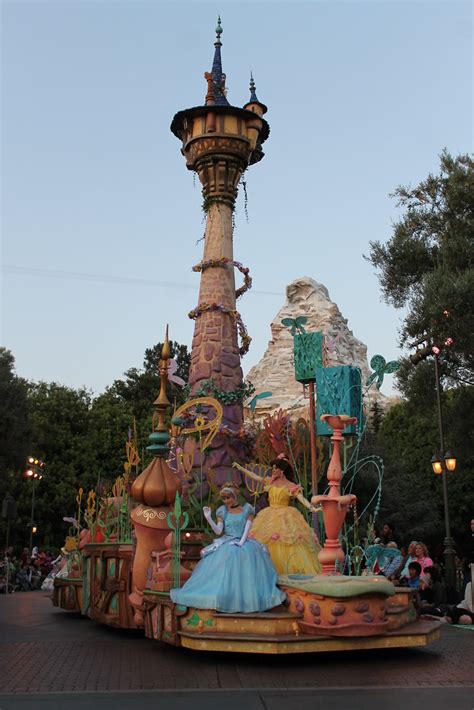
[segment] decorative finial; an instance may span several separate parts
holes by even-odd
[[[220,43],[220,37],[223,31],[221,24],[221,19],[219,14],[218,17],[216,29],[216,41]]]
[[[169,327],[167,323],[166,328],[165,335],[165,339],[162,347],[161,358],[164,360],[168,360],[170,357],[170,349],[168,335],[168,333]]]
[[[168,363],[170,356],[170,350],[168,336],[168,325],[166,328],[165,340],[162,347],[161,358],[159,363],[160,385],[160,392],[158,398],[153,402],[157,411],[159,425],[157,429],[159,431],[166,431],[164,421],[166,410],[170,403],[167,397],[166,392],[168,381]]]
[[[252,102],[258,102],[258,99],[256,95],[256,88],[254,80],[252,70],[250,73],[250,99],[249,103]]]

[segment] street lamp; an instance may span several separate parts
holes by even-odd
[[[442,459],[436,454],[432,457],[431,462],[432,468],[434,473],[438,475],[442,474],[445,469],[450,472],[454,472],[457,464],[457,460],[455,456],[450,452],[446,452],[443,459]]]
[[[444,506],[445,528],[444,555],[446,568],[446,587],[455,590],[456,586],[456,577],[454,540],[451,536],[449,514],[448,494],[447,483],[447,471],[456,469],[456,459],[447,452],[444,458],[444,465],[442,468],[443,502]],[[441,390],[439,368],[439,357],[441,349],[434,345],[431,351],[433,351],[435,367],[435,379],[437,398],[438,421],[440,442],[440,452],[445,451],[444,438],[443,422],[441,400]],[[448,339],[445,344],[449,346],[452,344],[452,339]],[[450,466],[448,469],[448,461]],[[454,464],[454,468],[450,468]]]
[[[455,470],[457,462],[456,457],[449,451],[445,450],[441,397],[441,389],[439,367],[439,358],[442,348],[433,344],[429,344],[410,357],[411,363],[416,364],[430,355],[434,357],[435,371],[435,381],[437,397],[437,406],[440,448],[440,452],[446,452],[443,458],[434,455],[430,462],[434,473],[442,476],[443,496],[443,501],[445,524],[444,555],[446,574],[446,589],[456,590],[456,576],[454,540],[451,535],[450,525],[447,480],[447,473]],[[444,347],[451,347],[455,341],[449,336],[444,342]],[[430,337],[429,335],[424,338],[425,343]],[[448,316],[447,311],[443,315]],[[418,341],[418,345],[423,341]]]
[[[25,478],[32,480],[32,496],[31,507],[29,544],[30,555],[32,553],[33,543],[33,536],[37,531],[37,527],[34,521],[35,494],[36,482],[42,479],[44,470],[44,462],[40,459],[29,455],[26,462]]]

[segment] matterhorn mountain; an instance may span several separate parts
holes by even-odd
[[[310,277],[300,277],[286,287],[286,302],[276,315],[271,324],[271,338],[266,351],[259,363],[249,371],[246,380],[255,386],[257,394],[264,391],[272,391],[272,396],[258,401],[255,414],[258,417],[281,408],[298,417],[309,406],[303,392],[303,385],[295,380],[293,358],[293,338],[288,327],[282,325],[282,320],[286,318],[295,319],[299,316],[306,316],[307,321],[304,327],[307,332],[321,331],[325,337],[327,359],[326,366],[351,365],[361,368],[363,383],[367,380],[371,372],[367,359],[367,346],[356,338],[348,327],[348,321],[342,315],[337,305],[331,301],[327,288]],[[387,405],[386,398],[373,387],[370,391],[370,404],[377,400],[384,409]]]

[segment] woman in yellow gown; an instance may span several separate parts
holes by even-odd
[[[318,553],[321,548],[313,531],[299,511],[289,503],[295,498],[314,513],[315,508],[303,497],[301,487],[291,480],[293,473],[288,460],[280,458],[272,462],[271,476],[264,478],[236,464],[233,464],[253,479],[257,479],[264,484],[264,491],[268,493],[269,507],[260,510],[253,522],[251,536],[267,546],[273,563],[279,575],[290,574],[318,574],[322,571],[318,558]]]

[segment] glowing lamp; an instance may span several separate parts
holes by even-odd
[[[451,472],[455,471],[457,463],[456,457],[452,454],[453,453],[449,451],[445,453],[444,459],[445,465],[447,470]]]
[[[434,455],[431,460],[432,469],[435,474],[439,475],[442,473],[443,469],[443,464],[439,458],[438,456]]]

